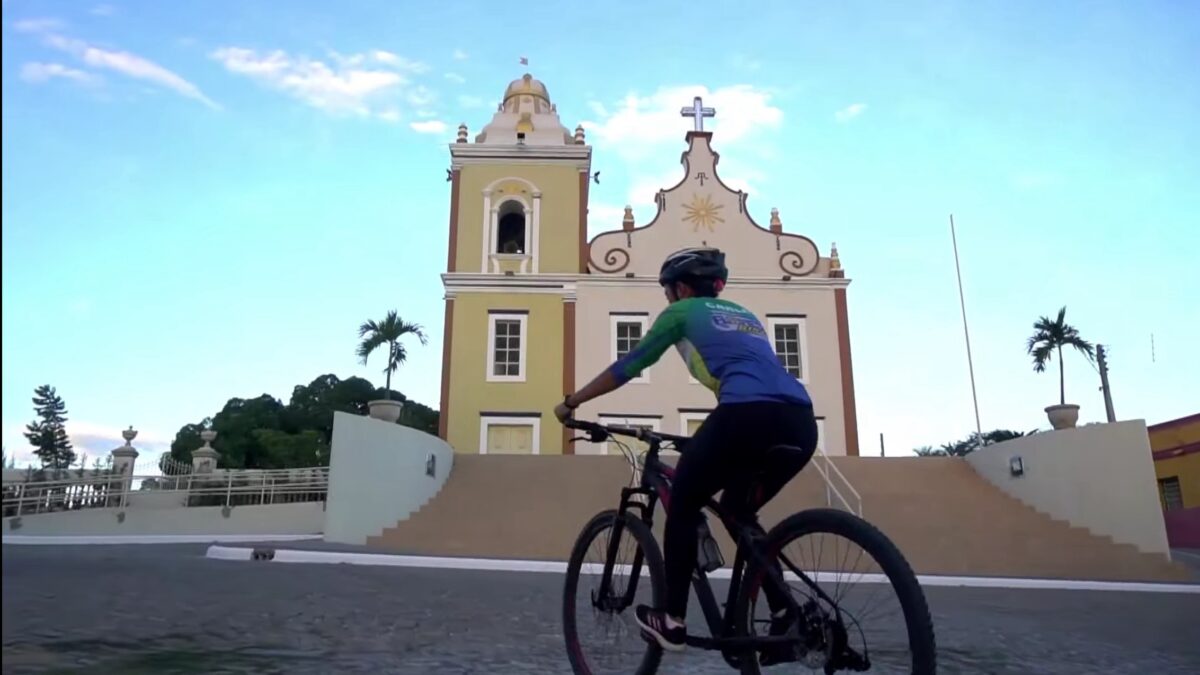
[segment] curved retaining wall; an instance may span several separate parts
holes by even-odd
[[[350,544],[364,544],[369,536],[379,535],[384,529],[406,519],[440,491],[453,466],[454,456],[452,448],[439,438],[411,428],[367,417],[340,412],[335,413],[324,536],[326,541]]]

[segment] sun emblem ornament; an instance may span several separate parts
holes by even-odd
[[[691,202],[683,206],[687,212],[684,220],[693,223],[693,231],[698,231],[702,226],[712,233],[715,223],[723,223],[724,219],[720,214],[723,205],[713,203],[709,194],[694,194]]]

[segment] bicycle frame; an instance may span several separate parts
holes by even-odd
[[[772,643],[795,642],[797,626],[786,636],[734,637],[735,608],[741,588],[747,553],[760,568],[768,571],[765,581],[780,590],[794,613],[801,609],[782,578],[768,562],[759,544],[765,533],[757,524],[740,521],[710,497],[703,508],[714,514],[734,539],[736,550],[724,612],[720,608],[707,575],[699,565],[694,568],[691,581],[712,637],[688,636],[687,645],[703,649],[727,651],[764,647]],[[598,443],[615,434],[632,437],[649,442],[639,487],[622,487],[618,511],[622,513],[638,511],[641,522],[652,528],[655,507],[660,501],[669,514],[671,484],[676,470],[660,460],[659,454],[663,440],[671,442],[682,453],[689,438],[632,428],[614,427],[576,420],[567,420],[566,426],[589,432],[588,439]],[[639,547],[632,564],[629,586],[620,601],[610,598],[609,590],[624,521],[616,519],[609,543],[599,590],[593,594],[593,601],[603,609],[623,611],[633,603],[643,564],[643,553]],[[809,586],[831,601],[801,570],[784,558],[784,563]],[[633,500],[636,495],[645,496],[645,502]]]

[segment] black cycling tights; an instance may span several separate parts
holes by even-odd
[[[664,535],[664,552],[667,589],[667,614],[685,619],[692,572],[696,565],[697,533],[703,505],[719,490],[724,490],[720,502],[722,507],[757,523],[757,510],[779,492],[810,460],[817,444],[817,425],[811,406],[766,402],[720,404],[708,417],[685,448],[677,464]],[[772,586],[764,586],[772,612],[782,610],[786,602]],[[762,491],[749,495],[751,477],[758,471],[763,472],[765,480],[759,483]],[[778,445],[796,446],[802,450],[767,455],[767,450]]]

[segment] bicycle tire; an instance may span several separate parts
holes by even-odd
[[[915,574],[903,554],[885,534],[867,521],[849,512],[833,509],[822,508],[801,511],[780,522],[768,532],[763,541],[764,550],[780,550],[793,540],[808,534],[826,533],[841,536],[858,545],[874,559],[890,582],[900,602],[905,620],[912,657],[912,675],[934,675],[936,671],[936,643],[932,620],[924,593]],[[757,593],[756,578],[758,571],[757,566],[747,570],[736,603],[736,635],[749,636],[750,604],[751,597]],[[741,672],[745,675],[757,675],[761,672],[757,654],[749,654],[750,658],[741,658]]]
[[[563,627],[568,656],[574,673],[582,675],[591,675],[592,670],[587,664],[580,645],[576,620],[576,598],[584,557],[590,548],[592,542],[606,530],[612,528],[620,517],[624,526],[644,553],[643,566],[648,568],[654,607],[664,605],[666,594],[665,571],[661,552],[651,530],[635,516],[627,512],[622,513],[615,509],[600,512],[592,518],[582,530],[573,547],[567,567],[563,598]],[[650,641],[644,641],[646,650],[640,665],[635,672],[639,675],[653,675],[661,662],[663,651],[659,645]],[[641,635],[635,635],[633,639],[642,640]],[[630,607],[624,611],[632,612],[634,608]],[[646,579],[639,579],[640,584]]]

